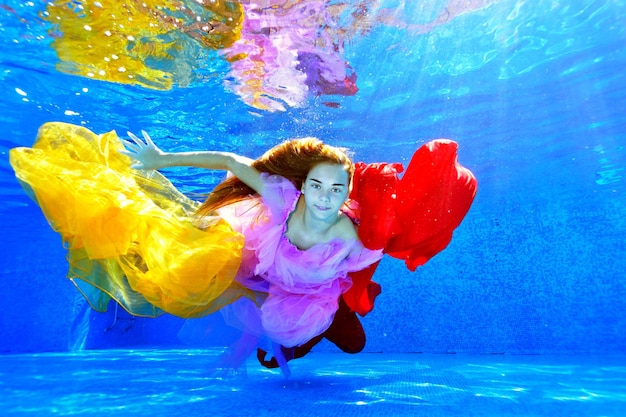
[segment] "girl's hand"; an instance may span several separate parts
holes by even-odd
[[[156,146],[148,134],[148,133],[142,130],[143,140],[138,137],[131,132],[127,132],[128,136],[132,139],[132,142],[127,140],[124,143],[126,149],[119,152],[135,160],[131,167],[137,169],[155,170],[165,167],[165,153]]]

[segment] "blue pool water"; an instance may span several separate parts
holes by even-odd
[[[526,356],[378,354],[364,353],[354,357],[329,353],[317,353],[300,361],[287,381],[275,371],[262,370],[250,362],[246,375],[222,376],[209,373],[206,366],[216,359],[218,351],[189,349],[185,350],[112,350],[64,354],[55,353],[5,356],[0,359],[3,380],[10,379],[10,383],[0,385],[4,415],[100,415],[107,413],[129,416],[150,414],[155,416],[190,415],[244,416],[287,415],[326,416],[406,416],[413,415],[436,416],[456,415],[471,416],[593,416],[622,415],[625,406],[626,368],[622,360],[614,357],[587,357],[583,362],[578,357]]]
[[[251,62],[227,58],[236,48],[213,49],[192,36],[200,33],[173,29],[140,39],[148,59],[125,63],[115,76],[132,73],[133,64],[169,72],[173,85],[168,89],[106,78],[111,72],[80,73],[67,52],[95,51],[89,62],[97,67],[111,60],[110,50],[101,50],[104,32],[79,13],[62,21],[101,37],[65,45],[67,26],[53,26],[48,17],[55,12],[44,2],[11,0],[0,4],[0,119],[2,126],[0,141],[0,274],[3,312],[0,316],[0,409],[9,414],[84,415],[108,412],[131,416],[149,409],[151,414],[234,415],[234,403],[242,415],[284,414],[409,415],[623,415],[625,411],[626,321],[625,249],[626,221],[626,108],[624,0],[545,0],[327,1],[277,2],[259,15],[271,18],[283,38],[298,30],[301,35],[275,51],[336,64],[347,81],[311,84],[304,68],[281,68],[271,78],[272,58],[252,72],[237,67]],[[373,278],[384,288],[374,310],[362,320],[368,338],[364,353],[348,356],[322,343],[307,358],[294,362],[289,380],[250,361],[246,377],[217,378],[205,369],[232,336],[217,316],[192,324],[173,317],[134,320],[111,305],[107,313],[92,313],[66,278],[65,251],[36,206],[19,187],[8,162],[9,148],[32,145],[40,124],[57,120],[82,125],[98,133],[146,130],[167,150],[223,149],[255,156],[289,136],[315,136],[352,150],[356,161],[406,163],[416,148],[433,138],[449,138],[459,142],[459,161],[474,172],[480,184],[476,200],[448,247],[416,272],[409,272],[400,261],[385,258]],[[210,172],[177,169],[165,172],[174,183],[192,197],[207,192],[222,177]],[[74,1],[72,7],[100,10],[107,7],[93,1]],[[315,11],[315,20],[297,18],[293,10],[306,7]],[[139,34],[115,55],[131,56]],[[155,55],[160,45],[179,45],[163,56]],[[253,101],[262,96],[268,105]],[[142,26],[140,14],[133,27]],[[183,2],[192,11],[199,6]]]

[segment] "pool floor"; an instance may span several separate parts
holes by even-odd
[[[251,357],[244,373],[220,375],[210,369],[219,354],[219,350],[142,349],[138,350],[103,350],[66,353],[0,355],[0,414],[4,416],[32,415],[37,416],[179,416],[414,416],[626,416],[626,357],[491,355],[440,354],[372,354],[314,353],[291,363],[291,376],[287,379],[278,371],[261,368]]]

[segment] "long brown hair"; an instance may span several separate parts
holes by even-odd
[[[342,165],[351,179],[354,172],[354,164],[344,149],[324,144],[321,140],[311,137],[292,139],[284,142],[267,151],[264,155],[253,162],[252,166],[259,171],[275,175],[279,175],[291,181],[297,189],[301,189],[302,185],[310,171],[319,163],[326,163]],[[237,178],[232,176],[218,184],[198,210],[198,215],[210,215],[214,210],[247,198],[256,192]]]

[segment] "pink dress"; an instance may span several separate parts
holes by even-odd
[[[286,347],[297,346],[324,332],[330,325],[338,306],[339,297],[353,285],[348,273],[359,271],[380,260],[383,254],[381,250],[366,249],[358,239],[345,240],[337,239],[302,250],[293,245],[285,235],[288,218],[295,208],[301,193],[284,177],[262,174],[264,182],[263,198],[255,198],[220,209],[218,213],[245,237],[242,262],[236,280],[245,287],[263,294],[258,304],[242,300],[233,304],[227,313],[249,332],[269,339]]]

